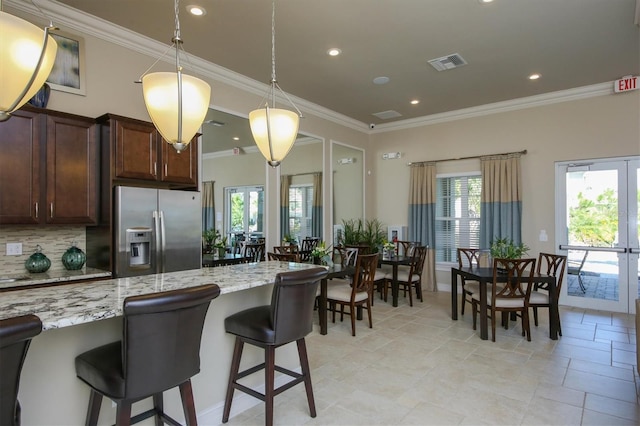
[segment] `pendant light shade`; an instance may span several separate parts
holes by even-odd
[[[0,11],[0,122],[9,119],[12,113],[26,103],[44,84],[50,73],[54,63],[57,49],[57,42],[48,34],[49,26],[43,30],[24,20],[4,12]]]
[[[251,131],[256,144],[270,166],[277,167],[290,151],[296,139],[299,126],[299,119],[302,115],[300,111],[277,83],[275,63],[275,2],[272,2],[272,71],[269,91],[265,97],[271,100],[272,106],[267,103],[263,107],[250,112],[249,119]],[[293,106],[297,113],[292,111],[275,107],[276,90]]]
[[[143,95],[147,110],[155,126],[165,140],[174,146],[178,152],[182,151],[190,142],[203,123],[209,107],[211,88],[206,82],[195,77],[179,73],[165,72],[157,72],[148,74],[142,77]],[[178,101],[179,93],[181,93],[181,102]]]
[[[271,166],[276,167],[287,156],[295,141],[298,133],[299,119],[298,115],[292,111],[283,109],[271,108],[267,107],[255,110],[249,113],[249,120],[252,134],[256,144],[262,154]]]
[[[179,17],[179,0],[174,0],[175,30],[171,48],[175,48],[175,72],[162,72],[148,73],[149,69],[140,77],[143,88],[143,96],[146,108],[154,125],[164,139],[174,147],[178,153],[186,148],[204,121],[209,105],[211,93],[211,88],[205,81],[189,75],[183,74],[180,62],[180,51],[182,44]]]

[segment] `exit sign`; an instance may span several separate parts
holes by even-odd
[[[639,83],[639,76],[626,76],[614,82],[614,90],[616,93],[621,92],[625,92],[634,90],[638,90],[640,88]]]

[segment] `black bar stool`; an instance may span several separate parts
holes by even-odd
[[[42,321],[35,315],[27,315],[0,320],[0,425],[20,425],[21,416],[21,408],[17,398],[18,394],[21,372],[32,337],[33,338],[42,332]]]
[[[96,426],[103,395],[117,403],[116,425],[131,424],[155,415],[157,426],[167,422],[173,425],[179,424],[163,412],[163,391],[179,386],[187,425],[196,425],[197,421],[190,379],[200,371],[200,347],[205,318],[210,302],[220,294],[219,286],[213,284],[196,287],[129,297],[124,300],[123,340],[101,346],[77,356],[75,362],[77,376],[91,388],[86,424]],[[131,418],[131,406],[134,402],[153,396],[154,408]]]
[[[248,309],[225,318],[225,327],[227,332],[236,336],[235,344],[223,414],[223,423],[228,422],[234,390],[237,389],[265,402],[266,406],[266,425],[273,425],[273,402],[275,396],[299,383],[304,381],[311,417],[316,417],[316,413],[305,341],[304,337],[312,331],[313,310],[318,284],[327,274],[326,268],[319,268],[277,274],[272,294],[271,305],[267,305]],[[302,374],[275,365],[275,348],[296,341],[300,359]],[[244,342],[265,349],[265,362],[241,372],[239,370]],[[238,380],[263,369],[265,370],[265,394],[260,393],[239,383]],[[275,390],[275,370],[295,378]]]

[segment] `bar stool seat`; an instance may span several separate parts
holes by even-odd
[[[0,425],[20,425],[21,419],[21,408],[17,398],[21,373],[29,346],[32,338],[41,333],[42,327],[41,319],[34,315],[27,315],[0,320]]]
[[[313,308],[319,281],[327,275],[327,268],[320,267],[277,274],[272,294],[271,305],[261,306],[247,309],[225,318],[225,328],[227,332],[236,336],[222,421],[225,424],[229,418],[234,391],[237,389],[265,402],[266,408],[265,423],[271,426],[273,422],[273,402],[275,396],[299,383],[304,381],[311,417],[316,417],[316,413],[305,341],[304,337],[312,331]],[[275,348],[296,341],[301,366],[302,374],[275,365]],[[240,372],[239,368],[245,342],[265,350],[265,362]],[[265,393],[260,393],[237,382],[242,378],[257,372],[265,369]],[[275,384],[275,370],[295,378],[276,389]]]
[[[102,398],[106,396],[117,404],[116,425],[128,425],[155,415],[157,426],[167,422],[174,425],[179,424],[163,411],[163,392],[175,387],[179,387],[187,425],[196,425],[197,421],[190,379],[200,371],[200,349],[202,332],[207,311],[211,301],[221,293],[216,284],[202,286],[129,297],[124,300],[123,336],[121,341],[113,342],[88,351],[75,358],[76,375],[91,388],[86,425],[97,425]],[[131,418],[131,404],[149,397],[153,397],[153,408]]]

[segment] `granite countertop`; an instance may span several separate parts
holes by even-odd
[[[0,273],[0,289],[10,289],[36,285],[49,284],[56,284],[80,280],[104,278],[105,277],[111,277],[111,272],[87,267],[84,267],[78,270],[52,270],[42,273],[30,273],[26,272],[17,274],[4,274]]]
[[[220,288],[221,294],[230,293],[273,283],[277,273],[317,267],[317,265],[269,261],[212,268],[207,268],[160,274],[87,282],[57,286],[21,289],[2,293],[0,297],[0,319],[33,313],[42,319],[44,330],[59,328],[122,316],[123,301],[126,297],[197,286],[207,284],[217,284]]]

